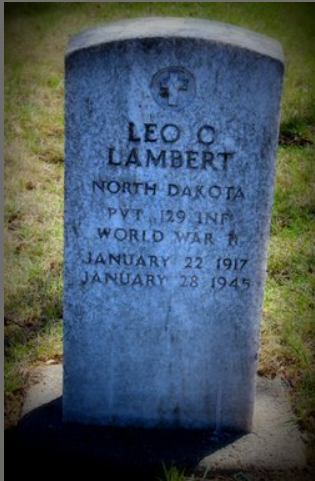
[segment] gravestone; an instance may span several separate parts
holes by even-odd
[[[283,68],[282,50],[278,42],[253,32],[223,24],[201,20],[168,18],[146,18],[107,24],[78,34],[71,39],[66,53],[65,112],[65,258],[64,285],[64,386],[63,403],[64,421],[123,426],[206,428],[245,431],[251,430],[255,392],[255,377],[273,187]]]

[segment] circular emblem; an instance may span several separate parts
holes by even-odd
[[[151,84],[151,89],[154,99],[161,107],[173,110],[180,110],[192,101],[195,95],[196,88],[195,81],[193,74],[183,67],[172,66],[160,70],[153,76]]]

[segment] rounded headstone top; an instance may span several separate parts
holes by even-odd
[[[247,29],[223,23],[210,21],[202,19],[164,17],[149,17],[106,23],[97,27],[84,30],[71,37],[66,52],[66,57],[78,51],[114,42],[137,40],[149,38],[164,39],[172,38],[204,40],[206,42],[217,43],[247,50],[276,60],[284,64],[283,50],[279,42],[271,38],[252,31]]]

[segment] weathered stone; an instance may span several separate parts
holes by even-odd
[[[276,41],[243,29],[201,20],[150,18],[115,23],[83,32],[70,41],[66,57],[65,123],[66,127],[65,162],[64,397],[64,420],[109,425],[209,427],[216,429],[251,430],[260,319],[266,264],[266,252],[270,218],[283,65],[281,48]]]

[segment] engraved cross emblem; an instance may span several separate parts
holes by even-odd
[[[188,87],[188,79],[184,79],[178,72],[170,72],[167,78],[162,80],[160,83],[159,95],[164,98],[167,98],[168,105],[176,107],[179,105],[182,94],[182,92],[186,92]]]
[[[174,111],[179,111],[187,105],[194,99],[196,92],[196,82],[193,73],[183,67],[173,66],[163,68],[156,72],[152,79],[150,86],[153,97],[157,104],[161,107],[170,109]]]

